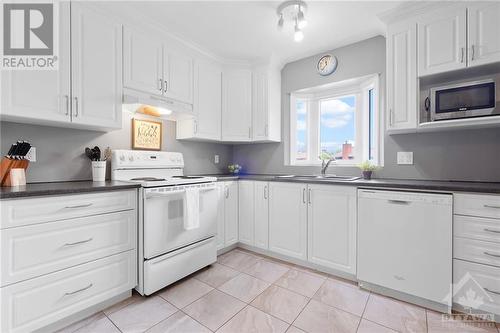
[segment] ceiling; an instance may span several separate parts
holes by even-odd
[[[376,16],[397,6],[402,2],[396,1],[308,1],[308,9],[305,14],[309,25],[304,29],[305,39],[299,43],[293,41],[293,27],[290,22],[286,22],[283,31],[278,30],[276,9],[280,2],[268,1],[142,1],[140,2],[128,2],[126,6],[132,6],[134,11],[139,12],[164,28],[169,32],[200,47],[226,60],[241,61],[262,61],[272,57],[282,64],[378,35],[384,35],[384,25]]]

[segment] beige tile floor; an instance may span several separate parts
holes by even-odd
[[[337,333],[352,332],[364,333],[393,332],[440,332],[500,333],[500,326],[490,323],[466,323],[458,320],[443,322],[439,313],[362,290],[355,283],[239,249],[235,249],[219,257],[217,263],[178,282],[148,297],[142,297],[136,293],[130,298],[90,317],[63,329],[59,333],[93,333],[146,332],[198,333],[211,332],[236,333],[284,333],[314,333],[333,332]]]

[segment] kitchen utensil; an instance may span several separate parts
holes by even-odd
[[[92,160],[93,160],[93,152],[90,148],[86,147],[85,149],[85,153],[88,158]]]
[[[97,161],[100,161],[101,159],[101,152],[99,147],[97,146],[96,145],[93,149],[95,153],[95,159],[93,160]]]

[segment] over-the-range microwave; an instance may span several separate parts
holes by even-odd
[[[495,115],[499,112],[495,112],[496,96],[495,80],[491,79],[469,82],[431,88],[429,100],[426,100],[426,109],[430,109],[430,117],[431,121],[445,120],[463,118],[468,118]]]

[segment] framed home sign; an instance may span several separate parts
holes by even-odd
[[[132,149],[151,150],[161,150],[162,136],[162,122],[148,120],[136,119],[132,119]]]

